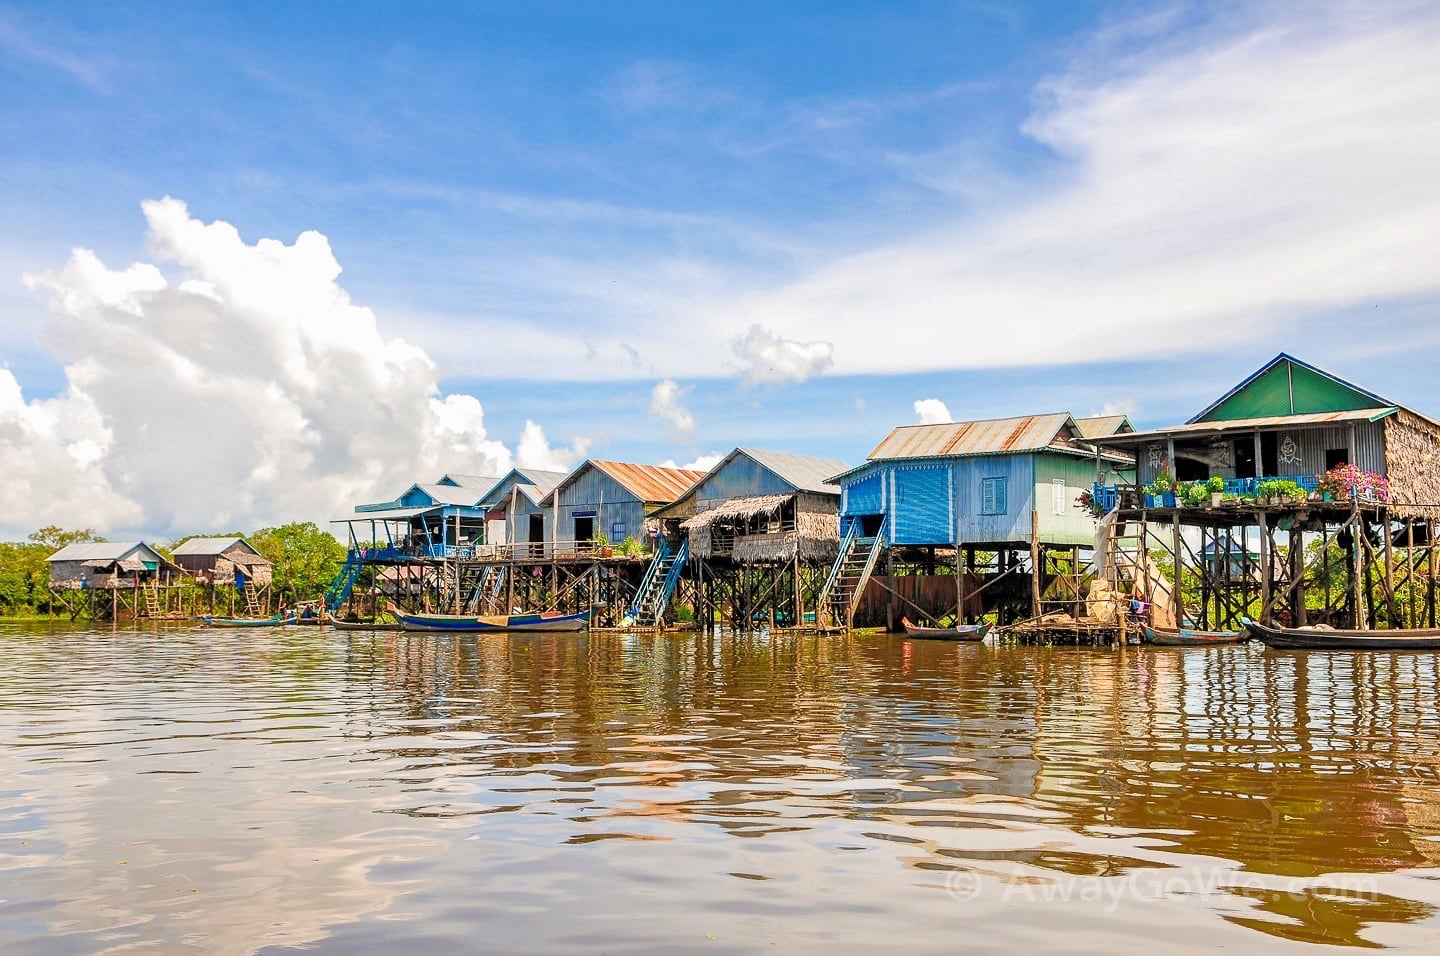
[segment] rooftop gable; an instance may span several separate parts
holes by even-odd
[[[130,541],[126,542],[76,542],[61,548],[50,556],[46,561],[116,561],[124,559],[138,552],[142,558],[167,563],[161,555],[143,541]]]
[[[576,468],[551,490],[541,504],[551,504],[559,494],[587,471],[592,469],[600,471],[619,484],[641,501],[650,504],[668,504],[684,494],[695,482],[704,477],[704,472],[661,466],[589,459]]]
[[[1394,402],[1282,352],[1273,359],[1190,420],[1186,424],[1270,418],[1285,416],[1361,410],[1396,406]]]
[[[222,555],[238,543],[251,554],[258,555],[258,551],[243,536],[226,536],[224,537],[201,537],[191,538],[174,547],[173,554],[178,556],[183,555],[214,556]]]

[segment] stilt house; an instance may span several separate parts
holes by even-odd
[[[839,486],[829,482],[829,477],[849,467],[844,461],[737,447],[673,503],[656,516],[675,520],[688,542],[690,554],[701,559],[722,558],[746,563],[833,560],[839,541]]]
[[[1289,478],[1308,490],[1318,489],[1324,472],[1343,464],[1386,478],[1390,512],[1398,517],[1422,517],[1437,510],[1423,505],[1440,503],[1440,422],[1282,352],[1184,424],[1097,438],[1099,445],[1137,455],[1139,485],[1147,485],[1163,472],[1182,482],[1218,475],[1230,480],[1230,490],[1254,490],[1258,478]]]
[[[628,537],[647,538],[647,530],[658,530],[658,522],[651,522],[647,529],[647,518],[685,493],[705,473],[675,468],[591,459],[582,463],[541,500],[540,505],[551,516],[546,532],[556,550],[589,550],[598,542],[619,543]]]
[[[1069,552],[1072,567],[1081,548],[1092,548],[1097,524],[1090,510],[1078,503],[1082,492],[1091,492],[1098,469],[1129,475],[1134,463],[1124,452],[1100,450],[1093,442],[1097,437],[1132,429],[1123,416],[1076,420],[1066,412],[1012,418],[897,427],[869,454],[867,463],[832,477],[841,488],[841,547],[818,604],[833,626],[853,626],[865,592],[884,555],[885,617],[893,626],[897,601],[907,603],[912,612],[934,617],[937,591],[950,590],[944,606],[959,617],[993,608],[1004,618],[1039,613],[1049,551]],[[940,550],[953,556],[953,577],[935,582]],[[971,587],[977,549],[993,560]],[[987,606],[967,604],[967,593],[986,591]],[[903,584],[911,590],[902,594],[897,576],[906,567],[914,570]]]
[[[175,563],[187,574],[216,585],[233,586],[238,589],[269,587],[272,579],[272,562],[263,556],[244,538],[240,536],[190,538],[179,545],[173,551]]]
[[[180,569],[143,541],[125,542],[81,542],[68,545],[48,557],[51,587],[59,589],[82,588],[106,589],[167,586],[180,576]]]

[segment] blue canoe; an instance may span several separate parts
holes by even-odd
[[[1144,626],[1144,643],[1159,646],[1207,646],[1238,643],[1245,641],[1248,637],[1247,631],[1211,631],[1183,628],[1176,630],[1169,630]]]

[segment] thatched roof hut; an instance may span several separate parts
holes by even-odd
[[[839,488],[827,482],[828,476],[847,467],[843,461],[737,447],[701,478],[684,495],[656,516],[678,521],[680,531],[688,536],[692,555],[705,559],[722,558],[744,563],[827,562],[834,560],[839,542]]]

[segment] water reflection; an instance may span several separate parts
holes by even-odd
[[[1434,654],[1278,654],[1248,647],[1096,651],[935,644],[882,638],[613,635],[474,638],[304,631],[38,633],[0,630],[0,709],[11,745],[1,754],[3,866],[26,877],[0,901],[0,940],[43,952],[95,951],[161,939],[208,952],[311,946],[351,951],[463,946],[482,924],[493,947],[553,951],[576,947],[661,952],[880,946],[901,938],[919,951],[949,950],[957,926],[988,945],[1109,950],[1183,932],[1197,944],[1425,947],[1440,927],[1440,664]]]

